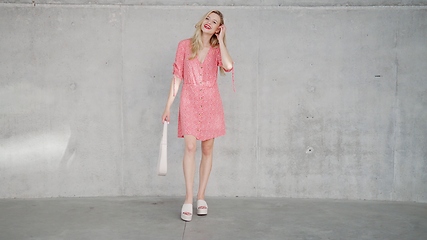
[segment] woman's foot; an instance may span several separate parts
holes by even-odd
[[[197,200],[197,215],[207,215],[208,211],[208,206],[205,200]]]
[[[185,221],[187,221],[187,222],[192,220],[193,210],[193,206],[190,202],[190,204],[183,204],[181,211],[181,219]]]

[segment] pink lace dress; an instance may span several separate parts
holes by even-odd
[[[218,67],[222,66],[220,50],[219,47],[215,48],[211,47],[202,63],[196,58],[190,60],[191,52],[191,40],[187,39],[179,42],[175,60],[173,67],[173,75],[181,79],[183,83],[179,108],[178,127],[178,137],[182,138],[186,135],[193,135],[197,139],[202,141],[211,139],[225,134],[225,124],[223,107],[217,83]]]

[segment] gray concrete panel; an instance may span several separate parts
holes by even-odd
[[[1,8],[1,29],[9,32],[1,38],[2,65],[1,90],[1,119],[2,133],[0,157],[2,166],[1,173],[3,179],[0,189],[2,197],[25,197],[99,195],[115,195],[120,193],[120,163],[122,159],[121,138],[121,107],[121,46],[120,25],[113,21],[114,15],[120,13],[118,9],[68,8],[49,8],[39,7],[9,8]]]
[[[339,196],[347,198],[368,198],[391,199],[393,176],[389,174],[393,169],[392,151],[386,143],[391,136],[389,132],[395,94],[395,37],[395,19],[397,12],[380,10],[372,11],[353,9],[343,11],[315,9],[311,10],[267,10],[263,12],[261,36],[269,36],[265,43],[260,45],[260,62],[268,63],[260,71],[260,117],[260,138],[260,181],[267,180],[259,187],[260,194],[268,196],[277,195],[299,197],[319,195],[335,198]],[[270,21],[280,17],[282,21]],[[333,189],[329,187],[339,182]]]
[[[177,118],[179,94],[174,104],[169,131],[169,174],[163,178],[157,177],[155,173],[156,159],[161,130],[160,118],[165,104],[161,97],[168,91],[172,73],[172,66],[177,45],[180,40],[191,36],[194,31],[193,24],[199,20],[201,11],[208,11],[208,9],[159,9],[129,8],[124,11],[124,56],[125,102],[127,111],[125,115],[125,135],[126,163],[124,176],[126,187],[126,193],[152,195],[163,194],[182,195],[183,182],[172,180],[182,178],[183,139],[177,140]],[[254,93],[256,85],[247,84],[243,81],[236,82],[237,93],[233,92],[231,73],[220,77],[219,82],[227,118],[227,131],[239,133],[231,139],[229,134],[217,139],[214,163],[215,168],[210,183],[209,192],[219,192],[223,195],[246,195],[255,196],[255,178],[250,185],[243,185],[237,192],[235,187],[248,173],[255,174],[256,169],[255,162],[247,161],[256,157],[256,130],[254,102],[241,101],[247,94],[247,88]],[[256,49],[256,40],[249,46],[249,41],[247,46],[250,51],[240,58],[248,60],[238,63],[243,67],[251,62],[251,55]],[[248,79],[255,79],[256,69],[241,72],[235,78]],[[247,11],[238,11],[242,17],[246,15]],[[197,162],[201,161],[199,148]],[[236,24],[231,23],[230,33]],[[181,21],[171,20],[168,15]],[[254,139],[251,141],[245,141],[241,139]],[[230,48],[237,47],[236,42],[234,47],[231,43]],[[236,37],[231,34],[230,38]],[[143,182],[145,187],[141,188]]]
[[[124,168],[124,181],[126,188],[125,194],[160,195],[167,193],[173,195],[182,194],[183,182],[175,180],[183,178],[181,161],[183,156],[182,141],[177,139],[177,118],[179,95],[173,106],[171,120],[168,130],[168,173],[166,177],[158,177],[156,171],[158,153],[162,128],[161,119],[172,77],[172,66],[178,41],[191,35],[193,31],[192,24],[194,20],[188,15],[194,11],[178,11],[174,9],[149,9],[137,7],[125,8],[123,14],[124,24],[123,28],[124,80],[124,105],[127,110],[124,115],[125,122],[124,129],[125,134],[126,164]]]
[[[227,135],[218,139],[216,143],[214,166],[209,191],[214,190],[224,196],[257,196],[257,187],[259,180],[256,178],[258,169],[258,160],[254,161],[250,159],[258,159],[258,124],[257,83],[259,68],[258,60],[259,42],[257,35],[259,11],[256,9],[224,9],[225,21],[226,20],[228,45],[230,51],[235,62],[235,92],[233,91],[232,78],[232,72],[218,79],[226,117]],[[244,43],[236,40],[238,39],[244,39]]]
[[[396,64],[397,82],[395,118],[396,122],[395,131],[396,142],[394,151],[395,157],[395,196],[397,200],[411,200],[418,201],[427,197],[427,190],[426,186],[427,180],[427,150],[425,146],[427,146],[427,113],[426,109],[427,103],[427,87],[426,83],[427,63],[425,59],[427,55],[427,45],[425,40],[427,39],[427,23],[424,18],[427,16],[427,11],[417,11],[410,13],[405,13],[399,16],[399,27],[397,30],[397,49]],[[409,21],[403,21],[406,17]]]

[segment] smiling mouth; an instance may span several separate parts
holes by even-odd
[[[211,26],[207,24],[204,25],[205,28],[210,30],[211,28]]]

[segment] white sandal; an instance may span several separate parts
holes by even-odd
[[[192,220],[193,207],[192,204],[183,204],[181,211],[181,219],[185,221],[187,221],[187,222]]]
[[[207,215],[208,211],[208,206],[205,200],[197,200],[197,215]]]

